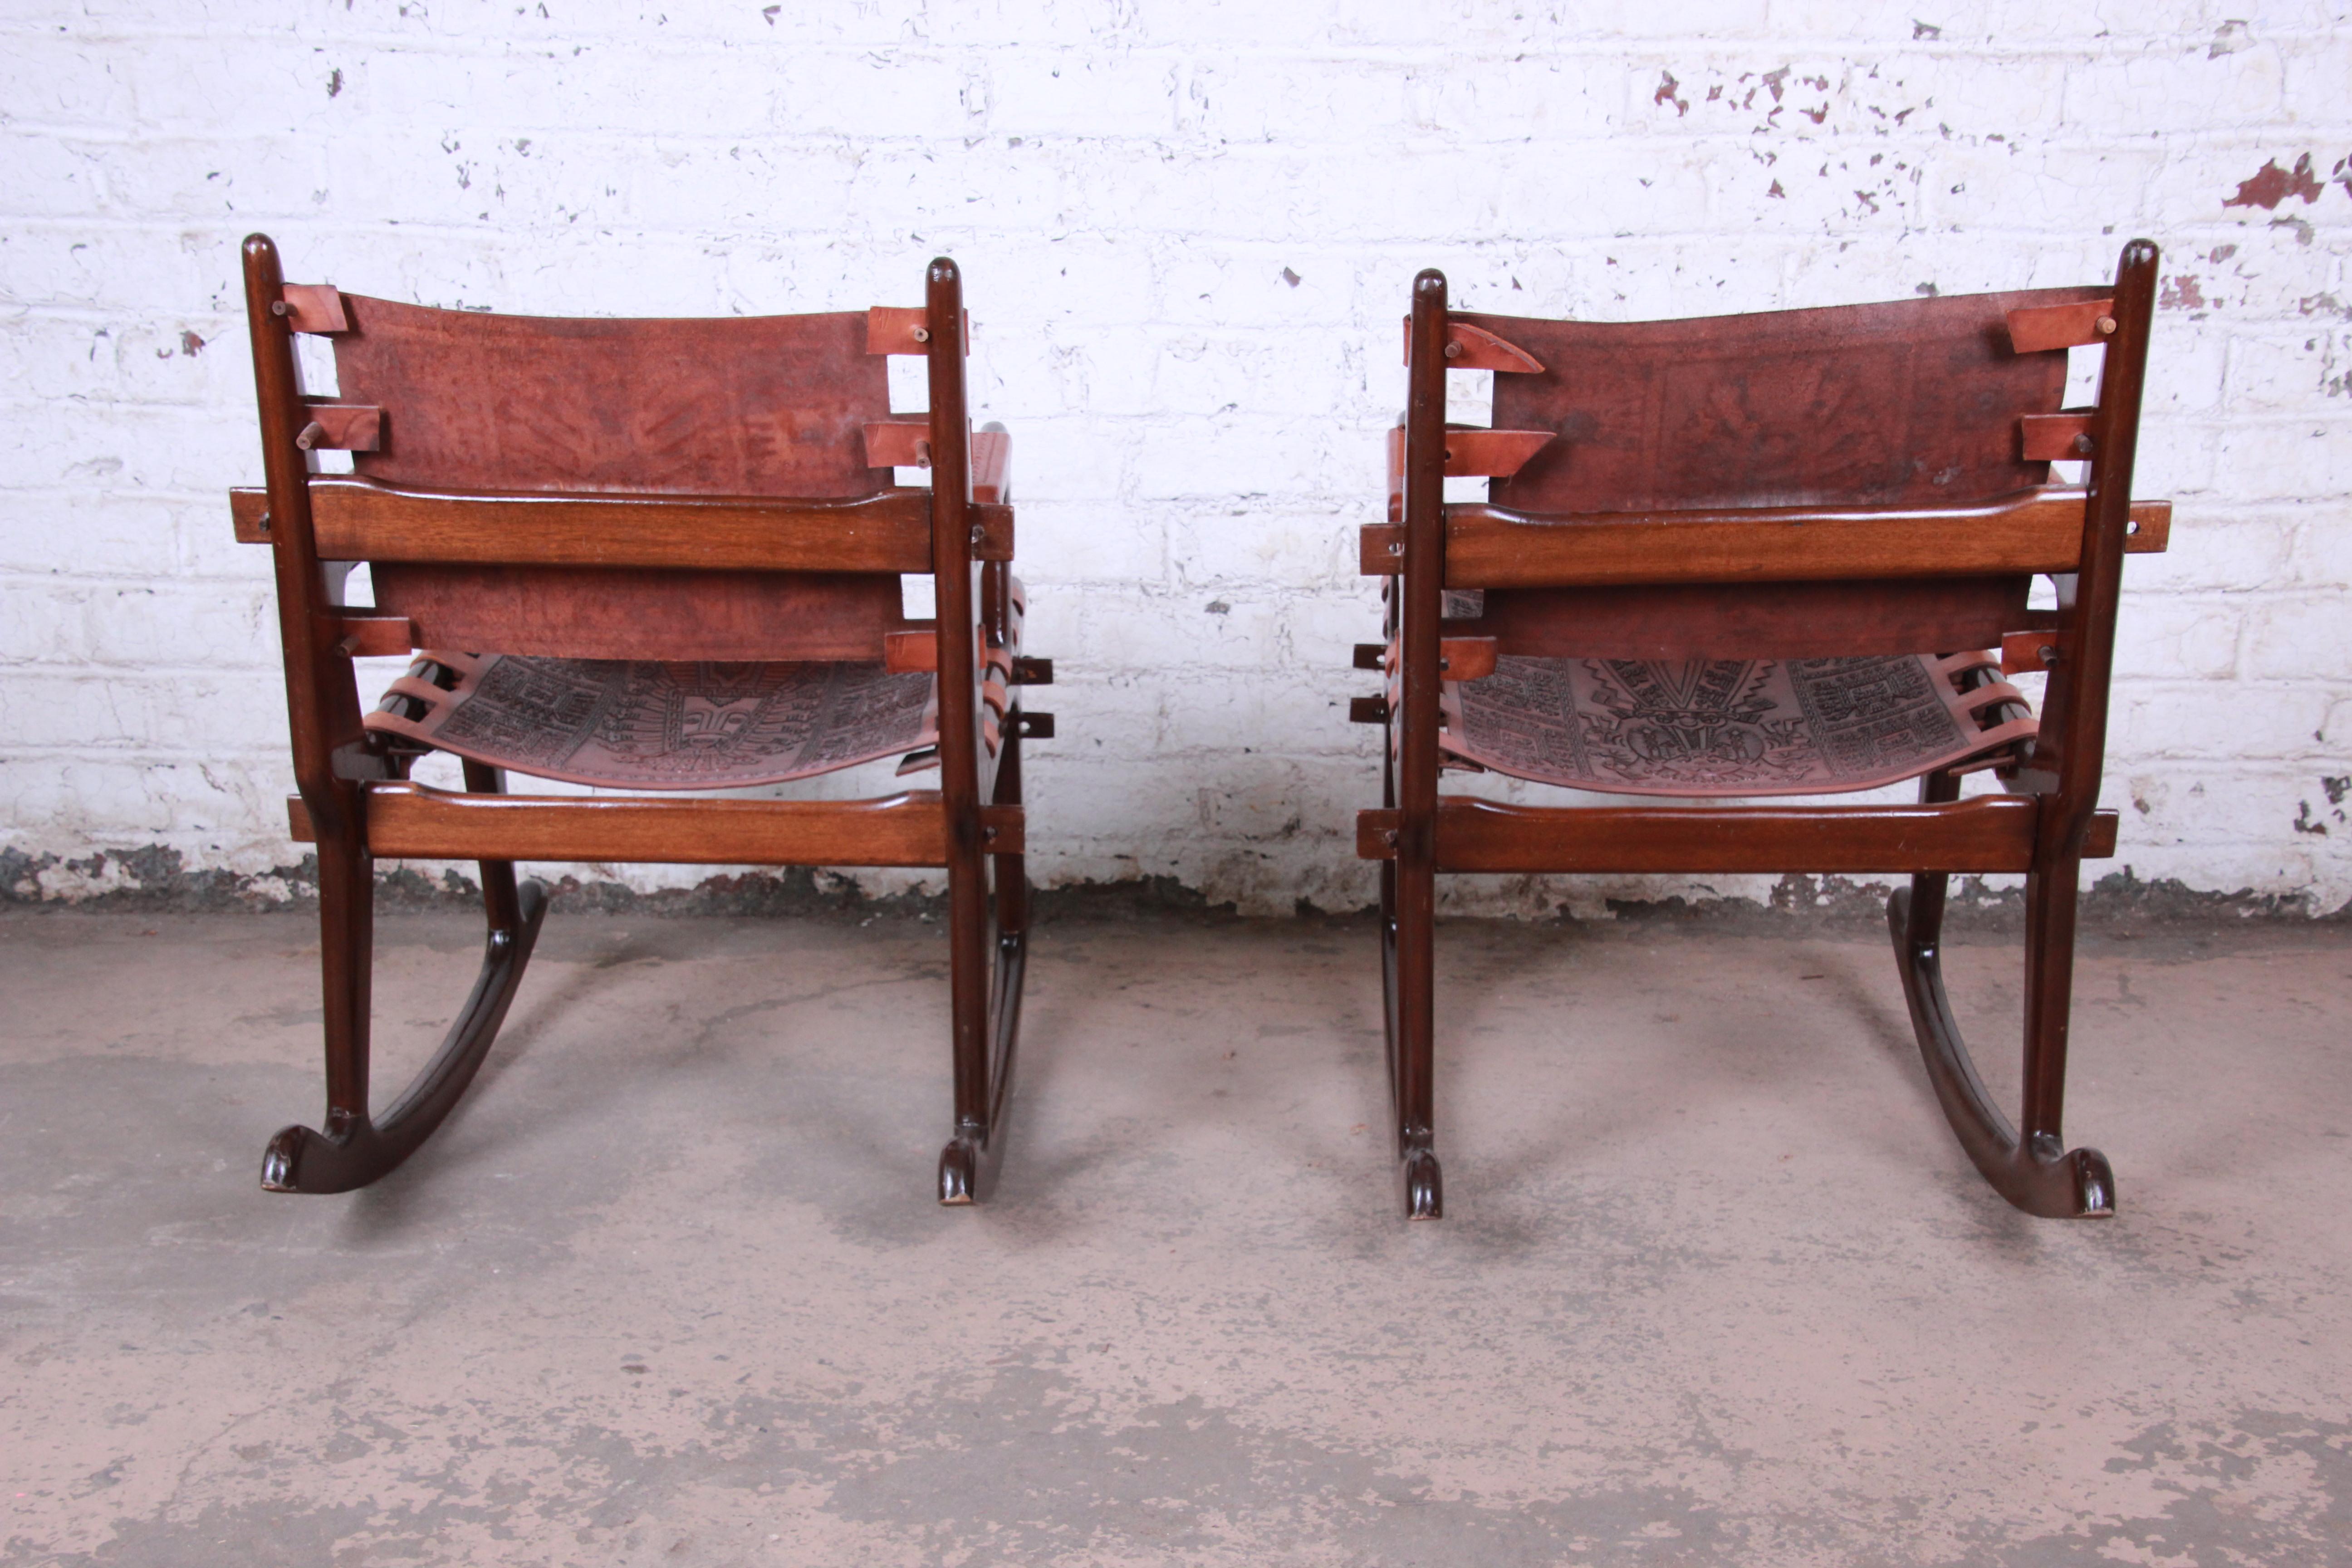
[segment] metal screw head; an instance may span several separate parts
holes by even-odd
[[[2117,330],[2117,323],[2114,317],[2102,315],[2096,319],[2095,329],[2101,336],[2113,335]]]

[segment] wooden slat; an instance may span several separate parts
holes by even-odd
[[[319,555],[323,559],[524,565],[666,566],[752,570],[926,573],[931,570],[929,495],[920,489],[889,490],[874,497],[838,502],[616,496],[523,496],[397,489],[362,479],[320,476],[310,486]],[[974,553],[982,561],[1013,559],[1012,509],[979,506],[974,512],[983,536]],[[267,501],[259,490],[236,490],[231,497],[240,541],[268,542],[258,524]]]
[[[1478,679],[1492,675],[1495,671],[1498,650],[1496,639],[1491,637],[1444,637],[1440,642],[1440,668],[1443,678],[1447,680]]]
[[[369,787],[366,815],[370,850],[380,858],[644,863],[936,867],[947,864],[946,817],[939,793],[917,792],[862,802],[820,802],[623,797],[580,798],[459,794],[399,782]],[[1023,807],[992,805],[982,808],[982,846],[988,853],[1018,854],[1026,848]],[[289,826],[297,842],[313,842],[310,821],[297,795],[289,799]]]
[[[2048,415],[2027,415],[2019,418],[2021,457],[2030,461],[2082,461],[2093,455],[2090,434],[2091,410],[2074,410]]]
[[[2038,808],[2034,797],[1995,795],[1944,805],[1682,806],[1551,808],[1512,806],[1465,797],[1441,798],[1436,825],[1436,860],[1441,870],[1470,872],[1686,873],[1790,872],[1865,874],[2022,872],[2030,868]],[[1393,859],[1399,813],[1374,809],[1358,814],[1358,855],[1366,859]],[[2094,821],[2084,858],[2104,859],[2115,853],[2116,814],[2102,811]]]
[[[2044,673],[2055,663],[2061,644],[2055,629],[2037,629],[2005,633],[2000,641],[2000,668],[2004,675],[2022,673]]]
[[[1479,504],[1447,507],[1445,587],[1481,588],[1963,576],[2075,571],[2079,563],[2084,500],[2081,491],[2044,490],[1973,508],[1926,510],[1895,508],[1832,511],[1791,509],[1534,517]],[[1370,524],[1360,529],[1360,564],[1365,575],[1395,575],[1402,562],[1402,524]],[[2168,540],[2170,502],[2135,502],[2127,552],[2160,552]]]
[[[2105,342],[2116,330],[2112,298],[2056,305],[2011,310],[2006,316],[2013,352],[2021,354]]]

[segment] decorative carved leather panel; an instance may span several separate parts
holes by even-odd
[[[783,782],[915,750],[936,742],[936,678],[887,672],[879,663],[660,663],[452,654],[430,651],[391,688],[382,708],[366,717],[367,727],[527,774],[590,784],[644,789],[706,789]]]
[[[1560,437],[1490,490],[1494,503],[1529,512],[1580,512],[1790,505],[1960,504],[2046,483],[2047,466],[2019,455],[2017,419],[2059,409],[2067,370],[2063,354],[2017,354],[2011,350],[2008,311],[2105,297],[2109,290],[2095,287],[1932,299],[1821,310],[1653,322],[1596,323],[1477,315],[1462,317],[1517,342],[1548,367],[1542,374],[1497,377],[1492,415],[1496,427],[1554,429]]]
[[[866,355],[867,313],[708,319],[549,319],[436,310],[343,294],[351,331],[334,336],[340,400],[382,405],[388,413],[384,447],[354,459],[358,473],[387,482],[457,489],[835,498],[867,494],[890,483],[866,464],[861,426],[889,418],[886,358]]]
[[[2021,692],[1997,680],[1962,690],[1970,671],[1999,665],[1998,654],[1971,653],[1943,660],[1931,656],[1682,661],[1502,658],[1487,679],[1444,686],[1443,749],[1463,761],[1531,780],[1607,793],[1685,796],[1735,796],[1845,792],[1876,787],[1959,763],[2004,762],[2036,731]]]

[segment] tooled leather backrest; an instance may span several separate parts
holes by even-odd
[[[2048,464],[2021,458],[2019,417],[2058,411],[2067,374],[2066,354],[2011,352],[2007,310],[2103,298],[2112,289],[2099,286],[1914,300],[1883,304],[1639,323],[1593,323],[1456,313],[1534,355],[1543,373],[1496,374],[1493,422],[1498,429],[1552,429],[1559,436],[1510,478],[1493,481],[1493,503],[1528,512],[1628,511],[1724,507],[1962,504],[2048,482]]]
[[[333,336],[341,400],[384,409],[381,449],[353,456],[358,474],[390,483],[467,489],[660,493],[834,499],[866,495],[890,484],[890,470],[867,468],[861,426],[890,417],[885,358],[868,353],[866,312],[710,319],[576,319],[521,317],[434,309],[342,294],[350,330]]]

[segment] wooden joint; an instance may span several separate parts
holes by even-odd
[[[404,657],[418,647],[412,621],[406,616],[345,614],[332,617],[330,632],[337,654],[351,658]]]
[[[984,563],[1011,563],[1014,558],[1014,509],[1008,504],[975,502],[969,509],[972,530],[970,539],[972,560]]]
[[[1359,858],[1374,860],[1397,858],[1402,814],[1394,809],[1369,809],[1358,812],[1356,854]]]
[[[1374,696],[1350,699],[1349,710],[1349,720],[1351,723],[1370,724],[1386,724],[1390,715],[1390,708],[1386,697]]]
[[[2168,536],[2173,509],[2170,500],[2134,501],[2130,506],[2125,549],[2129,553],[2163,552],[2168,548]]]
[[[2106,342],[2117,330],[2112,298],[2052,306],[2025,308],[2009,311],[2006,318],[2013,353],[2021,354]]]
[[[1493,637],[1441,638],[1439,666],[1442,677],[1447,680],[1472,680],[1490,676],[1495,672],[1498,652],[1497,640]]]
[[[1487,330],[1463,321],[1449,320],[1444,353],[1447,369],[1495,371],[1508,374],[1542,374],[1545,367],[1529,353]],[[1410,316],[1404,319],[1404,363],[1410,366],[1412,353],[1412,321]]]
[[[1360,571],[1363,575],[1393,576],[1402,574],[1405,551],[1405,527],[1401,523],[1364,524],[1360,530]]]
[[[384,410],[377,406],[320,402],[307,404],[303,411],[308,422],[297,435],[296,447],[305,451],[327,449],[363,452],[381,450]]]
[[[257,487],[236,487],[228,491],[234,533],[236,542],[268,544],[272,541],[267,490]]]
[[[1016,733],[1023,739],[1053,739],[1055,733],[1055,717],[1052,713],[1024,710],[1017,715]]]
[[[298,795],[290,795],[286,799],[289,838],[296,843],[316,843],[317,837],[312,820],[301,797]]]
[[[1024,686],[1049,686],[1054,684],[1054,667],[1052,659],[1031,657],[1015,657],[1013,660],[1012,679],[1014,684]]]
[[[2061,639],[2054,630],[2042,629],[2006,633],[2001,639],[2000,666],[2002,674],[2040,673],[2055,667],[2063,657]]]
[[[331,335],[351,331],[341,291],[331,286],[283,284],[279,300],[271,304],[272,314],[285,320],[292,331],[321,335]]]
[[[2081,461],[2092,457],[2095,447],[2090,431],[2094,410],[2069,410],[2051,415],[2029,415],[2019,417],[2022,458],[2028,461]]]
[[[930,426],[928,420],[891,420],[866,424],[862,428],[868,468],[929,467],[931,462]]]
[[[1360,670],[1378,671],[1385,668],[1388,647],[1387,644],[1365,643],[1353,646],[1353,668]]]
[[[1025,853],[1025,815],[1022,805],[992,805],[980,807],[980,832],[982,849],[989,854],[1015,855]]]

